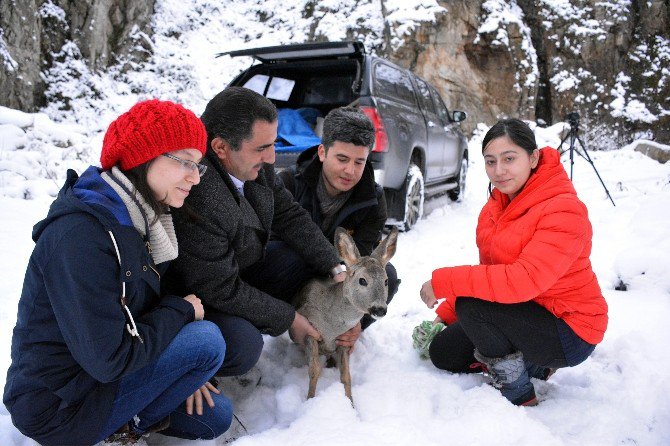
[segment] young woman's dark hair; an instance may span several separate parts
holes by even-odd
[[[534,133],[526,123],[518,119],[511,118],[500,120],[493,126],[489,130],[486,134],[482,142],[482,154],[490,142],[495,139],[506,136],[516,145],[522,148],[530,155],[538,149]],[[490,196],[492,193],[492,185],[489,181],[488,190]]]
[[[489,129],[484,138],[482,144],[482,154],[491,141],[497,138],[505,136],[509,137],[514,144],[526,150],[529,155],[538,148],[536,142],[534,133],[526,123],[518,119],[511,118],[498,121],[494,126]]]
[[[153,224],[162,215],[169,212],[169,207],[155,197],[147,181],[147,176],[149,168],[153,160],[151,160],[123,172],[133,185],[135,187],[135,191],[141,195],[142,197],[155,213],[154,221],[148,223]]]

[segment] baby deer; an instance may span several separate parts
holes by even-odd
[[[322,340],[318,342],[312,336],[307,336],[305,343],[310,376],[308,399],[315,396],[317,381],[321,372],[320,354],[326,355],[329,359],[334,358],[340,370],[340,379],[344,386],[346,396],[353,402],[351,391],[351,379],[349,367],[349,348],[336,345],[335,339],[356,325],[366,313],[377,319],[383,317],[387,311],[388,282],[385,266],[395,253],[398,231],[395,227],[370,255],[362,258],[352,238],[343,228],[338,227],[335,234],[335,245],[347,267],[347,276],[343,282],[337,283],[330,279],[314,279],[307,283],[296,296],[294,303],[299,313],[306,317],[322,335]]]

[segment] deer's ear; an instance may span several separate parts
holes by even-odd
[[[370,256],[376,258],[385,266],[393,256],[395,254],[398,234],[398,229],[394,227],[389,234],[376,248]]]
[[[359,251],[351,236],[349,234],[343,227],[337,227],[335,234],[335,245],[340,256],[348,267],[357,262],[360,257]]]

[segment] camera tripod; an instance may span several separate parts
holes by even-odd
[[[572,181],[573,175],[574,153],[576,153],[589,163],[593,168],[608,197],[614,206],[616,206],[595,165],[590,157],[586,148],[579,135],[579,121],[580,115],[576,112],[571,112],[566,117],[570,125],[570,132],[562,139],[558,148],[560,155],[569,150],[570,164],[570,178]],[[561,150],[562,145],[569,137],[569,146],[567,149]],[[576,142],[578,142],[580,147],[577,147]]]

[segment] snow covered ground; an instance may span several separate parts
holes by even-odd
[[[155,435],[148,438],[148,445],[184,446],[191,445],[373,445],[666,445],[670,444],[670,347],[670,195],[670,163],[662,165],[633,150],[634,145],[610,152],[589,152],[617,206],[613,207],[590,164],[577,156],[573,181],[583,201],[587,204],[594,229],[592,263],[610,307],[610,324],[604,340],[586,362],[572,369],[561,369],[547,382],[535,382],[541,405],[531,408],[513,407],[479,375],[454,375],[437,370],[411,348],[411,331],[416,324],[435,315],[420,302],[418,289],[436,267],[476,263],[478,257],[474,239],[477,216],[486,199],[487,182],[481,157],[480,133],[470,141],[471,162],[465,201],[455,204],[442,197],[426,204],[431,213],[410,232],[400,235],[394,263],[403,282],[385,318],[369,328],[358,343],[351,360],[355,409],[346,400],[336,369],[324,369],[315,398],[307,402],[307,368],[301,351],[284,336],[268,339],[253,380],[259,384],[244,387],[229,379],[220,388],[234,400],[235,412],[247,432],[235,420],[230,432],[215,441],[188,442]],[[301,5],[280,0],[231,2],[232,8],[213,2],[164,0],[157,2],[151,59],[140,69],[128,72],[90,73],[74,55],[45,73],[54,97],[68,97],[70,109],[52,101],[40,114],[28,114],[0,107],[0,367],[0,386],[4,387],[5,373],[10,361],[10,341],[26,265],[34,244],[30,237],[33,224],[43,218],[69,167],[80,172],[98,158],[103,132],[109,122],[141,98],[156,97],[182,102],[199,114],[208,100],[251,62],[247,59],[213,58],[217,52],[306,40],[311,24],[300,15]],[[383,17],[373,2],[323,2],[317,34],[336,40],[346,37],[344,23],[362,23],[369,32],[357,36],[371,49],[381,40]],[[396,24],[392,42],[397,42],[409,25],[432,20],[439,8],[434,0],[386,0],[387,20]],[[0,405],[0,446],[36,446],[14,428],[4,406]],[[558,145],[558,127],[536,130],[541,144]],[[269,23],[258,20],[262,11],[273,11]],[[504,2],[490,1],[491,12],[497,4],[507,7]],[[548,2],[562,9],[566,1]]]
[[[247,434],[235,420],[230,432],[218,440],[192,442],[154,435],[147,439],[148,445],[221,445],[230,442],[240,446],[281,445],[410,445],[468,444],[473,445],[670,445],[670,347],[670,260],[670,163],[662,165],[629,148],[606,152],[589,152],[617,206],[611,205],[591,166],[579,157],[575,162],[574,183],[583,201],[587,204],[594,229],[593,265],[610,308],[610,324],[604,340],[586,362],[572,369],[561,369],[547,382],[535,382],[541,402],[536,408],[513,407],[479,375],[453,375],[436,369],[427,361],[421,361],[410,343],[413,326],[434,316],[421,302],[417,291],[435,267],[476,263],[477,253],[474,238],[477,215],[486,199],[487,182],[481,157],[480,136],[471,139],[471,162],[465,200],[461,203],[435,202],[431,213],[408,233],[401,234],[394,262],[403,281],[386,317],[369,328],[361,338],[351,358],[355,409],[346,400],[336,369],[324,369],[315,398],[307,401],[307,369],[301,350],[286,337],[268,338],[254,378],[258,385],[241,386],[229,379],[220,387],[233,398],[236,414],[247,429]],[[5,371],[9,364],[10,340],[25,269],[33,244],[30,238],[32,225],[46,214],[56,181],[31,179],[32,200],[20,199],[15,180],[0,186],[0,328],[0,386],[4,386]],[[36,446],[13,427],[5,408],[0,406],[0,446]],[[537,130],[539,142],[557,145],[557,128]],[[70,163],[80,169],[81,160],[72,159]],[[615,291],[624,283],[627,291]]]

